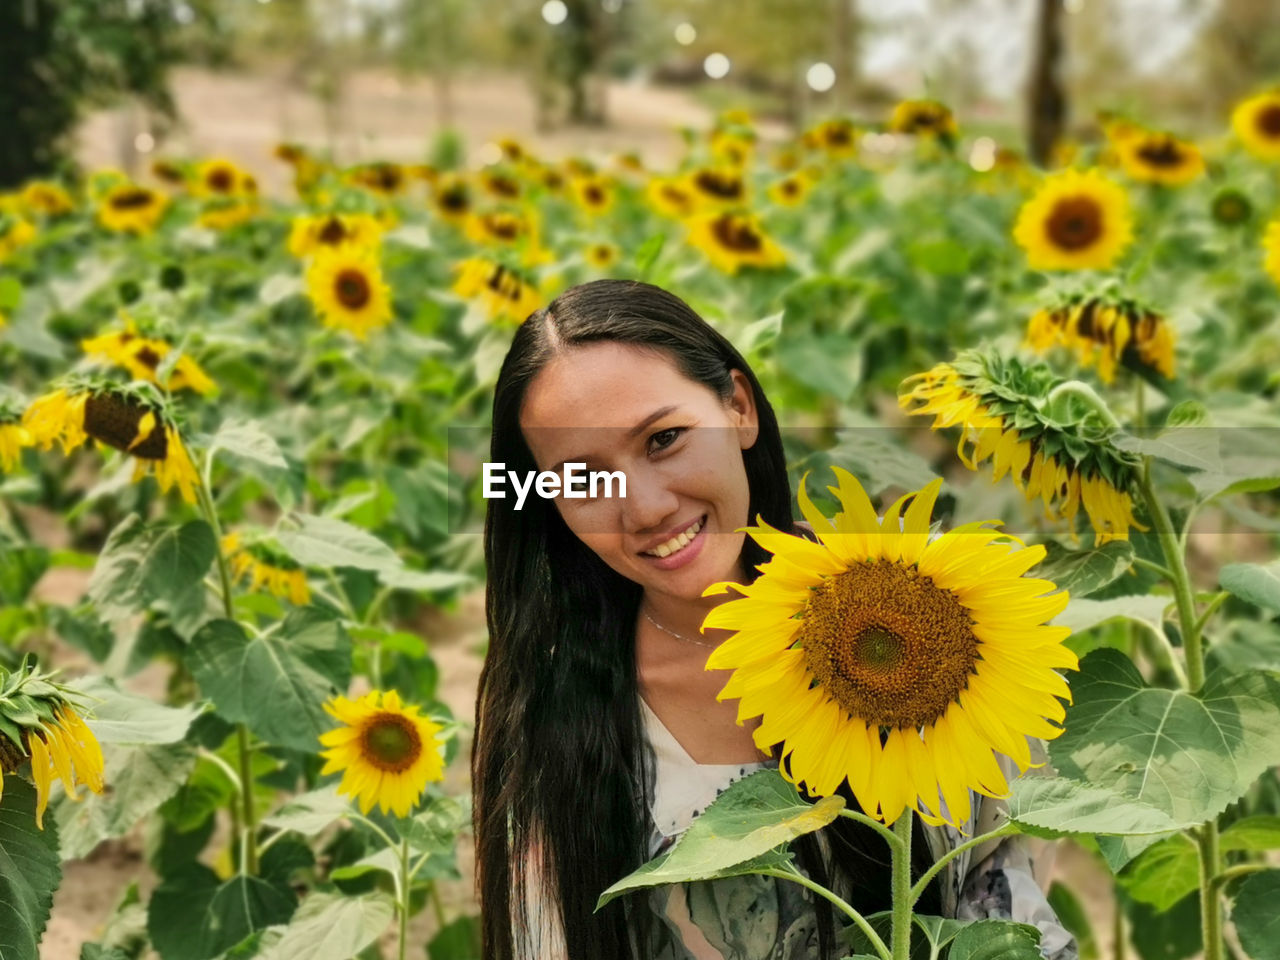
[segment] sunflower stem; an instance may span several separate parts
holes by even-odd
[[[761,874],[791,881],[800,884],[832,903],[854,922],[871,943],[876,952],[882,960],[894,960],[891,952],[882,939],[862,914],[836,894],[811,880],[789,863],[786,867],[773,869],[761,870]]]
[[[1199,867],[1204,960],[1223,960],[1224,950],[1222,912],[1219,900],[1220,884],[1218,880],[1221,869],[1218,832],[1216,821],[1210,821],[1202,826],[1196,835],[1199,854]]]
[[[891,880],[892,886],[892,950],[893,960],[909,960],[912,919],[912,908],[915,901],[911,884],[911,849],[914,814],[908,806],[894,823],[893,831],[898,843],[891,846],[892,868]]]
[[[974,837],[952,849],[937,859],[929,869],[925,871],[910,891],[911,904],[915,903],[935,876],[952,860],[968,850],[981,845],[991,840],[1018,833],[1018,827],[1011,822],[1006,822],[1000,826],[984,834]]]
[[[252,789],[252,772],[251,763],[252,755],[249,743],[249,734],[244,724],[237,724],[236,731],[239,756],[240,776],[243,787],[240,792],[241,808],[241,827],[243,831],[245,855],[241,870],[252,877],[258,873],[258,852],[256,844],[256,828]]]
[[[406,960],[407,942],[407,930],[409,907],[409,891],[411,881],[409,863],[410,856],[409,841],[407,834],[401,838],[399,855],[401,877],[400,892],[400,902],[398,906],[399,919],[398,954],[399,960]]]
[[[1062,383],[1052,389],[1046,397],[1044,405],[1049,408],[1059,396],[1070,396],[1079,398],[1111,428],[1118,431],[1122,429],[1121,424],[1102,397],[1088,384],[1078,380],[1070,380]]]

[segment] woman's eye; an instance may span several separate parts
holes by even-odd
[[[680,427],[672,427],[657,432],[652,435],[649,440],[649,448],[651,453],[660,451],[668,447],[676,441],[686,428]]]

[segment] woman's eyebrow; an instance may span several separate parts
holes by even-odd
[[[677,409],[677,405],[669,405],[656,410],[629,431],[628,437],[633,438],[642,432],[651,424]]]

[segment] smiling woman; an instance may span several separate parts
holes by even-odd
[[[777,419],[754,374],[736,349],[673,295],[641,282],[602,280],[572,288],[521,324],[496,385],[490,460],[516,477],[557,476],[570,465],[626,476],[626,497],[530,497],[519,511],[513,497],[488,500],[485,536],[489,648],[480,683],[473,769],[478,884],[483,908],[484,956],[496,960],[625,960],[824,960],[843,955],[831,910],[798,885],[761,875],[672,885],[593,909],[602,890],[660,852],[731,782],[777,762],[781,751],[756,748],[757,719],[739,726],[734,703],[717,701],[731,670],[706,670],[708,653],[732,635],[731,629],[701,629],[706,616],[730,595],[702,596],[712,582],[750,584],[771,555],[743,531],[755,519],[781,530],[807,531],[792,521],[790,489]],[[1006,846],[984,860],[985,871],[944,871],[928,886],[920,911],[931,914],[1009,917],[1040,924],[1045,953],[1066,959],[1075,947],[1051,914],[1016,847]],[[843,819],[793,845],[800,868],[865,914],[889,907],[889,870],[878,835],[862,824]],[[915,874],[921,875],[952,839],[917,827]],[[967,830],[980,823],[977,804]]]

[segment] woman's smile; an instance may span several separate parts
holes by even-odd
[[[641,556],[658,569],[666,571],[680,568],[693,561],[701,553],[707,536],[706,532],[707,514],[703,514],[692,522],[678,529],[675,535],[661,540],[654,546],[640,552]]]

